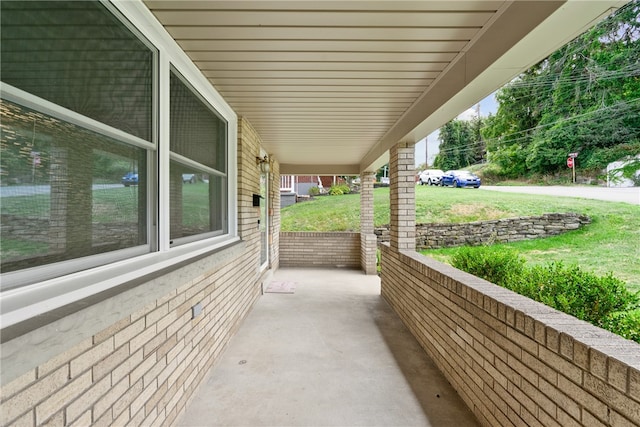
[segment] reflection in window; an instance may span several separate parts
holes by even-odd
[[[227,124],[176,74],[172,72],[170,80],[170,125],[171,133],[170,194],[171,214],[170,237],[175,244],[226,233],[228,229],[227,220],[226,136]]]
[[[152,128],[152,87],[154,56],[151,50],[98,1],[75,1],[0,1],[1,74],[2,81],[51,102],[151,142]]]
[[[147,244],[146,181],[147,171],[146,150],[127,145],[116,140],[3,99],[0,105],[1,182],[0,197],[2,221],[0,264],[2,273]],[[134,172],[138,177],[134,185],[123,186],[124,176]]]
[[[180,163],[171,161],[171,185],[170,189],[171,211],[171,239],[177,239],[204,234],[208,236],[221,234],[227,231],[226,222],[226,178],[215,175],[206,174],[196,170],[184,167]]]

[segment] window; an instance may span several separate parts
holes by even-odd
[[[147,244],[146,213],[146,150],[119,141],[3,99],[1,107],[2,163],[4,185],[0,188],[2,219],[2,251],[0,257],[2,272],[11,271]],[[124,171],[135,171],[140,178],[134,186],[123,186],[120,181]]]
[[[148,141],[152,141],[152,121],[154,52],[98,1],[2,1],[1,6],[1,77],[2,81],[43,99]]]
[[[170,175],[170,199],[171,209],[170,236],[173,244],[179,244],[206,237],[223,234],[228,231],[227,206],[227,154],[226,150],[227,132],[227,123],[206,103],[202,99],[193,88],[189,87],[178,73],[172,70],[170,80],[170,148],[171,152]]]
[[[54,263],[66,262],[68,267],[46,273],[44,277],[85,269],[151,250],[149,195],[150,160],[155,154],[153,108],[155,52],[98,1],[1,2],[1,74],[2,82],[0,128],[1,157],[0,161],[1,243],[0,268],[3,273],[47,266]],[[13,285],[3,277],[3,290]]]
[[[51,279],[53,290],[38,292],[45,286],[29,291],[31,301],[44,300],[60,289],[66,292],[83,287],[116,286],[106,279],[134,276],[142,265],[151,268],[198,256],[235,240],[235,199],[229,197],[235,189],[235,165],[227,162],[235,156],[235,147],[228,142],[235,139],[235,115],[160,26],[149,20],[150,12],[137,2],[69,1],[0,1],[1,36],[0,139],[0,265],[2,291]],[[165,107],[159,103],[167,94],[170,103]],[[34,313],[25,308],[25,317]]]

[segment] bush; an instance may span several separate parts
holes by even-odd
[[[329,195],[339,195],[348,194],[350,193],[350,189],[348,185],[344,184],[341,184],[337,185],[332,185],[329,191]]]
[[[549,306],[640,343],[640,296],[629,291],[622,280],[616,278],[611,274],[600,276],[581,270],[578,265],[565,266],[561,263],[551,263],[544,266],[525,267],[525,260],[512,250],[486,247],[464,247],[457,251],[452,258],[452,263],[455,267],[502,286]]]
[[[614,313],[605,319],[601,327],[617,334],[627,339],[635,341],[640,343],[640,310],[633,311],[629,311]]]
[[[592,273],[581,270],[577,265],[565,266],[561,263],[552,263],[545,266],[536,266],[528,270],[525,287],[535,293],[531,297],[547,305],[586,321],[598,326],[603,326],[613,313],[635,309],[638,303],[638,296],[631,293],[626,287],[625,283],[609,274],[604,276],[597,276]]]
[[[488,247],[461,247],[453,256],[452,261],[452,265],[457,268],[501,286],[506,287],[512,282],[518,281],[524,270],[525,260],[514,251],[509,249],[500,249]]]
[[[316,186],[312,187],[311,187],[308,192],[310,196],[316,196],[320,194],[320,189]]]
[[[506,175],[499,165],[495,163],[488,163],[481,168],[477,171],[477,175],[482,179],[482,184],[494,184],[505,180]]]

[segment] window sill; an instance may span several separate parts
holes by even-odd
[[[115,263],[45,281],[35,284],[5,291],[0,294],[0,317],[1,333],[0,342],[4,343],[24,334],[146,283],[180,268],[216,253],[220,253],[220,261],[235,256],[236,250],[231,250],[241,242],[238,238],[222,240],[216,244],[199,242],[162,253],[152,253]],[[149,301],[171,291],[166,285],[145,291]]]

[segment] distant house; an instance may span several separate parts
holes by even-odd
[[[330,176],[326,175],[322,176],[314,175],[281,175],[281,183],[280,187],[281,197],[281,207],[285,207],[297,202],[297,197],[311,195],[311,189],[317,187],[321,193],[335,184],[341,184],[346,182],[342,176]]]

